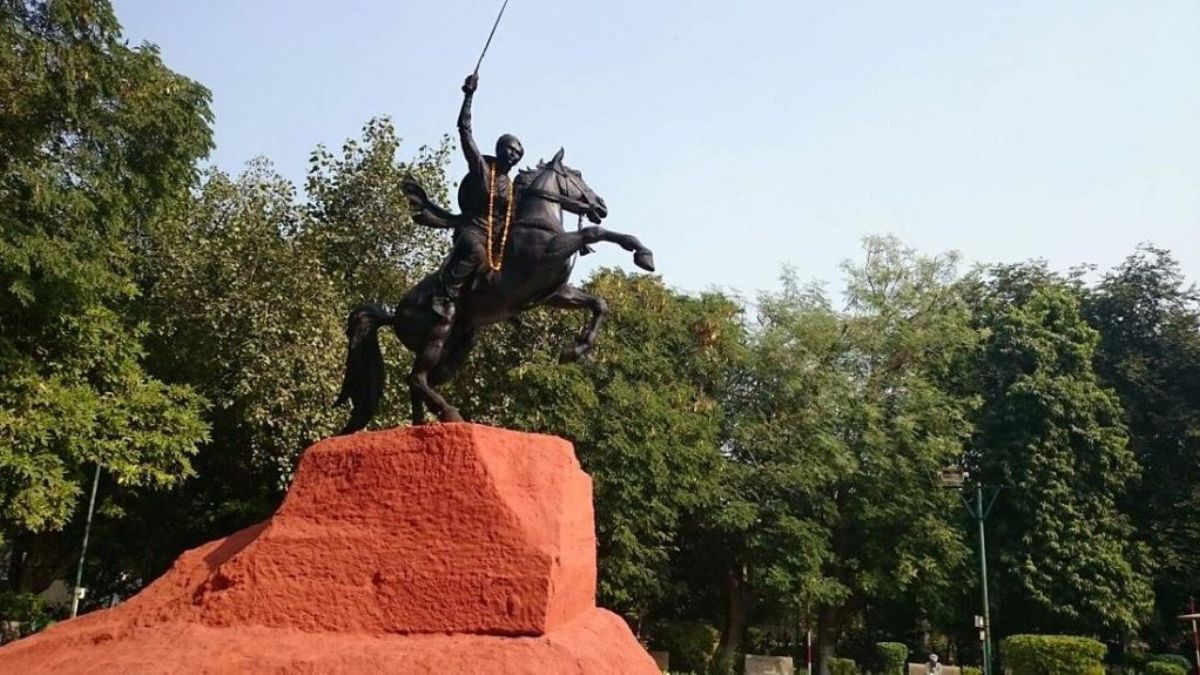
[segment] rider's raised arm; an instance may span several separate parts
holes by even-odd
[[[482,154],[474,141],[471,126],[471,107],[473,95],[477,86],[478,78],[474,74],[467,77],[462,88],[464,95],[464,99],[458,120],[458,126],[461,146],[467,162],[469,171],[481,177],[486,176],[485,162]]]

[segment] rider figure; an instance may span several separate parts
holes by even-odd
[[[458,187],[458,200],[461,219],[454,231],[453,247],[440,272],[444,295],[434,299],[434,309],[446,320],[453,319],[454,305],[468,279],[483,267],[486,254],[489,200],[492,204],[492,225],[497,231],[504,225],[514,187],[507,173],[521,160],[524,151],[520,141],[512,134],[504,134],[496,141],[495,156],[482,155],[474,141],[471,128],[471,102],[478,83],[478,75],[472,74],[465,79],[462,89],[465,95],[458,121],[460,140],[469,170]]]

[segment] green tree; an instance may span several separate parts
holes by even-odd
[[[953,496],[931,486],[937,470],[960,456],[969,431],[970,400],[955,396],[942,384],[958,352],[971,348],[976,339],[963,304],[953,291],[955,257],[924,258],[887,237],[866,240],[866,261],[860,265],[846,265],[848,310],[837,313],[820,287],[803,288],[786,277],[784,292],[760,299],[760,325],[751,342],[751,354],[730,399],[728,459],[710,529],[725,562],[726,607],[721,656],[727,668],[737,652],[741,629],[748,612],[779,623],[807,605],[817,617],[821,647],[820,668],[826,673],[839,635],[858,621],[866,607],[903,601],[929,612],[941,609],[951,598],[966,555]]]
[[[603,269],[586,282],[585,289],[606,299],[610,310],[593,357],[583,364],[558,365],[558,351],[578,330],[580,315],[540,310],[524,316],[519,326],[497,327],[486,332],[473,359],[453,385],[453,396],[476,421],[559,435],[572,440],[582,464],[593,478],[597,526],[601,602],[639,623],[674,592],[672,567],[681,525],[711,494],[720,464],[721,394],[727,370],[740,351],[739,307],[723,295],[713,293],[692,297],[672,291],[657,278]]]
[[[449,248],[447,233],[415,224],[409,214],[409,208],[400,186],[404,177],[416,178],[434,199],[444,204],[449,191],[445,171],[450,149],[447,137],[436,147],[420,146],[410,162],[397,159],[401,141],[388,117],[377,117],[365,124],[360,139],[348,139],[336,156],[321,145],[312,153],[306,187],[308,217],[302,234],[320,258],[324,271],[341,283],[345,295],[353,305],[366,301],[397,302],[406,289],[436,267]]]
[[[854,396],[852,381],[840,366],[847,351],[842,321],[819,288],[802,288],[787,274],[782,294],[760,296],[758,310],[760,329],[753,334],[747,356],[737,368],[727,397],[726,454],[716,498],[710,501],[687,547],[690,565],[703,575],[691,583],[698,588],[709,586],[722,589],[720,668],[731,669],[750,617],[759,616],[771,623],[789,623],[797,604],[836,603],[845,600],[847,589],[823,573],[834,558],[831,535],[838,516],[829,495],[833,486],[851,475],[856,461],[839,436],[839,410]]]
[[[156,221],[142,244],[139,283],[145,290],[137,309],[149,327],[150,368],[164,380],[189,384],[212,401],[206,413],[213,435],[196,460],[199,476],[168,497],[142,491],[104,505],[129,515],[99,531],[97,554],[106,560],[107,584],[126,592],[157,575],[183,550],[268,517],[278,504],[300,453],[310,444],[337,431],[348,411],[331,407],[341,378],[345,355],[344,320],[349,308],[368,299],[395,300],[434,262],[442,241],[412,222],[397,188],[402,175],[417,175],[434,194],[445,194],[444,153],[421,149],[411,162],[397,159],[398,141],[388,121],[376,118],[367,124],[360,139],[348,139],[339,160],[320,148],[314,152],[306,200],[264,160],[254,160],[237,179],[213,170],[186,206]],[[385,424],[404,418],[394,412],[407,397],[400,378],[394,378]],[[398,344],[386,344],[393,367],[403,367],[405,352]]]
[[[937,471],[961,456],[972,429],[969,417],[976,401],[958,395],[946,387],[960,354],[973,349],[978,341],[965,304],[955,289],[957,255],[922,256],[891,238],[867,238],[865,263],[848,266],[845,369],[855,386],[854,397],[844,410],[837,435],[855,461],[854,473],[834,485],[830,495],[837,514],[830,542],[836,556],[823,572],[848,590],[842,603],[824,603],[817,612],[823,662],[831,656],[835,638],[858,612],[887,603],[910,603],[915,609],[908,626],[875,626],[893,635],[914,630],[917,617],[943,615],[961,583],[968,551],[964,544],[956,495],[932,485]]]
[[[345,304],[341,285],[325,270],[317,253],[297,238],[307,214],[297,202],[293,186],[258,159],[236,181],[214,170],[181,218],[158,223],[152,256],[146,260],[142,274],[146,292],[141,308],[153,334],[149,341],[154,371],[166,380],[191,384],[212,403],[207,415],[213,426],[213,445],[229,448],[273,475],[280,485],[286,484],[298,453],[312,442],[334,431],[342,413],[329,406],[341,375],[343,330],[339,309]]]
[[[983,401],[973,442],[972,466],[986,482],[1006,486],[1002,502],[989,522],[989,540],[994,552],[992,587],[1000,631],[1079,632],[1121,638],[1141,625],[1150,607],[1151,596],[1141,563],[1145,554],[1132,545],[1130,523],[1117,506],[1140,470],[1129,448],[1119,399],[1100,384],[1092,365],[1099,336],[1081,317],[1077,288],[1034,265],[994,269],[974,295],[981,327],[987,335],[975,371]]]
[[[1101,334],[1095,354],[1096,369],[1105,384],[1117,391],[1123,407],[1130,447],[1142,469],[1141,480],[1134,485],[1123,503],[1140,541],[1145,543],[1155,564],[1154,583],[1157,596],[1156,638],[1173,635],[1178,627],[1175,615],[1186,609],[1188,596],[1200,588],[1200,576],[1194,562],[1200,558],[1200,519],[1183,516],[1200,512],[1200,296],[1194,286],[1186,286],[1178,264],[1167,251],[1144,246],[1107,274],[1084,299],[1083,310],[1090,324]]]
[[[38,590],[65,570],[70,557],[50,554],[41,565],[30,564],[29,549],[42,547],[48,533],[65,525],[77,510],[83,485],[97,463],[117,485],[168,487],[192,472],[189,458],[205,435],[200,398],[188,387],[168,386],[142,369],[144,327],[129,321],[126,310],[139,294],[132,275],[136,239],[157,216],[174,204],[194,181],[194,164],[210,147],[208,91],[164,67],[154,47],[127,48],[109,4],[99,0],[5,1],[0,6],[0,176],[0,539],[16,537],[11,582],[20,590]]]

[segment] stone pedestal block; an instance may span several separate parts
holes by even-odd
[[[58,625],[0,650],[1,672],[226,672],[585,673],[656,673],[654,662],[619,618],[595,607],[595,546],[590,480],[581,470],[569,443],[556,438],[469,424],[450,424],[357,434],[325,440],[306,450],[287,498],[272,519],[183,554],[166,574],[124,604]]]

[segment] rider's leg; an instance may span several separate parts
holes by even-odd
[[[441,270],[442,294],[434,298],[433,308],[443,319],[452,319],[454,305],[461,294],[465,285],[482,266],[485,253],[485,242],[482,233],[476,232],[474,228],[466,228],[456,234],[452,250]]]

